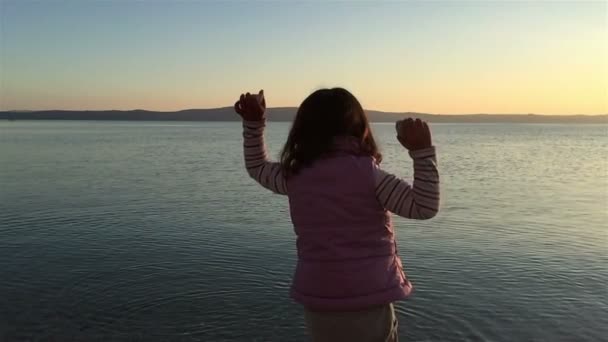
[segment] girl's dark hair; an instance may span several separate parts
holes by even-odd
[[[335,138],[341,136],[354,137],[359,143],[362,154],[374,157],[377,163],[381,162],[382,157],[374,140],[367,117],[359,101],[348,91],[342,88],[333,88],[331,89],[321,89],[314,92],[303,101],[299,108],[280,158],[283,169],[288,176],[295,174],[304,167],[311,165],[317,159],[331,151]]]

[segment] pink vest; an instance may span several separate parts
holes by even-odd
[[[291,291],[293,299],[311,310],[326,311],[341,311],[356,310],[389,303],[408,297],[412,288],[403,271],[401,261],[397,253],[391,217],[375,197],[374,168],[374,158],[367,156],[361,156],[341,150],[330,157],[321,159],[289,179],[287,184],[291,216],[297,238],[298,260]]]

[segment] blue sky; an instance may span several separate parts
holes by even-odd
[[[440,113],[497,113],[596,114],[608,112],[607,2],[494,1],[314,2],[243,1],[235,2],[173,1],[20,1],[1,0],[0,8],[0,109],[135,109],[169,110],[228,106],[243,91],[265,89],[270,106],[297,106],[309,92],[319,87],[344,86],[353,91],[367,108],[391,111],[414,111]]]

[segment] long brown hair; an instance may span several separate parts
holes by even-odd
[[[347,136],[357,138],[363,154],[374,157],[377,163],[381,162],[382,157],[374,140],[367,117],[359,101],[348,91],[342,88],[333,88],[331,89],[321,89],[314,92],[305,99],[299,107],[287,140],[280,157],[282,167],[288,176],[295,174],[304,167],[310,166],[314,161],[330,151],[336,137]]]

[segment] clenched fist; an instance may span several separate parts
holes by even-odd
[[[419,119],[408,118],[408,119],[401,120],[396,122],[397,139],[407,150],[412,151],[427,148],[432,146],[431,132],[427,123]]]
[[[252,94],[248,93],[244,94],[241,94],[239,100],[235,102],[234,108],[237,113],[246,121],[259,121],[264,119],[265,117],[266,104],[263,89],[257,94]]]

